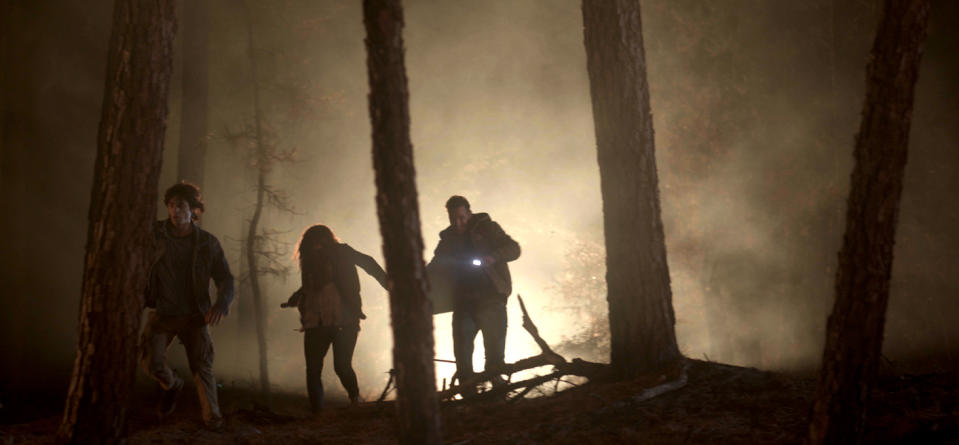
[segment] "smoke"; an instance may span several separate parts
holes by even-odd
[[[860,3],[719,1],[643,1],[644,24],[664,224],[680,347],[687,356],[774,369],[803,370],[818,367],[844,221],[853,140],[862,101],[865,65],[878,11]],[[606,361],[608,353],[602,208],[579,2],[546,0],[466,2],[404,1],[406,60],[425,261],[448,223],[442,203],[452,194],[465,195],[477,212],[488,212],[524,249],[512,267],[515,293],[521,294],[543,337],[567,356]],[[288,0],[251,3],[255,46],[265,114],[281,149],[296,149],[298,162],[275,166],[268,181],[285,192],[299,213],[267,212],[262,224],[290,246],[310,224],[327,224],[345,242],[379,260],[383,257],[374,198],[363,25],[359,2]],[[69,366],[75,339],[66,327],[46,330],[41,315],[12,320],[39,311],[28,301],[52,300],[58,326],[73,327],[89,189],[103,66],[49,52],[34,57],[22,72],[50,73],[61,60],[82,76],[48,75],[34,79],[31,92],[58,86],[73,103],[70,122],[40,118],[64,105],[22,98],[36,108],[36,130],[23,138],[42,141],[35,159],[8,142],[12,133],[4,132],[4,190],[18,190],[16,202],[41,217],[34,225],[5,223],[4,230],[25,240],[3,255],[12,268],[14,250],[32,279],[4,277],[17,295],[6,303],[4,344],[16,343],[15,361]],[[954,199],[959,185],[950,173],[959,162],[956,152],[956,36],[947,19],[956,16],[956,6],[939,1],[921,73],[903,199],[885,347],[891,361],[938,360],[932,365],[955,364],[957,283],[950,273],[959,264]],[[210,43],[210,133],[203,190],[208,207],[202,225],[222,241],[235,275],[241,276],[240,246],[251,211],[254,175],[247,147],[230,143],[225,136],[252,121],[252,98],[246,15],[233,2],[213,1]],[[305,375],[298,313],[278,307],[301,283],[290,258],[291,275],[265,281],[271,379],[279,389],[304,392]],[[376,398],[387,382],[392,343],[387,293],[360,271],[365,313],[354,361],[364,398]],[[216,373],[225,384],[247,384],[257,379],[256,351],[247,290],[239,285],[238,301],[226,321],[212,331],[217,348]],[[175,182],[179,120],[179,86],[174,81],[161,189]],[[538,353],[538,348],[520,327],[521,316],[515,296],[509,299],[508,361]],[[103,8],[100,19],[64,29],[85,37],[72,44],[98,47],[79,54],[104,53],[110,12]],[[437,359],[453,359],[449,314],[434,317]],[[51,128],[83,141],[66,144],[36,136]],[[331,396],[344,394],[330,368],[325,378]],[[36,272],[52,267],[64,276],[45,284]],[[451,377],[454,366],[438,362],[437,379]],[[59,48],[66,38],[43,39],[43,49]],[[176,346],[170,352],[176,366],[187,368]],[[474,366],[482,368],[482,342],[478,340]],[[52,26],[64,17],[34,20]],[[10,175],[17,167],[32,174]]]

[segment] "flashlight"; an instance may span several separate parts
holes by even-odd
[[[477,267],[482,266],[482,263],[481,259],[477,258],[474,258],[472,261],[472,265]]]

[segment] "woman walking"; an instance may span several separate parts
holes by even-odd
[[[334,370],[353,404],[357,403],[359,395],[357,379],[351,362],[358,335],[360,319],[364,319],[357,266],[362,268],[386,289],[387,285],[386,273],[373,258],[355,250],[347,244],[341,243],[326,225],[314,225],[304,232],[295,253],[301,270],[301,286],[282,307],[296,307],[300,310],[307,372],[307,387],[312,410],[317,413],[323,406],[322,367],[327,352],[332,345],[334,360]]]

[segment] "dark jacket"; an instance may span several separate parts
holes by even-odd
[[[440,232],[440,240],[434,252],[434,259],[430,262],[462,262],[468,260],[470,256],[490,256],[496,261],[491,265],[481,265],[482,269],[490,280],[496,293],[505,300],[512,292],[512,285],[508,262],[518,259],[521,253],[520,245],[502,230],[498,223],[492,221],[488,213],[474,213],[467,224],[466,237],[457,233],[452,226],[448,227]]]
[[[205,314],[212,306],[209,291],[209,283],[212,278],[217,288],[217,299],[215,304],[224,314],[228,313],[231,304],[234,298],[234,281],[229,266],[219,242],[213,235],[194,224],[192,233],[193,241],[192,268],[193,294],[195,298],[195,308],[198,314]],[[155,222],[154,233],[153,260],[151,264],[150,276],[145,294],[145,302],[147,307],[156,308],[158,290],[156,266],[165,253],[167,242],[170,238],[168,227],[172,226],[168,219]]]
[[[344,317],[352,323],[354,319],[358,324],[359,318],[366,318],[362,311],[362,302],[360,294],[360,283],[356,267],[358,266],[375,279],[385,288],[387,287],[387,279],[385,271],[371,256],[361,253],[345,243],[338,243],[335,249],[335,253],[332,259],[334,283],[344,303]]]
[[[387,287],[387,276],[385,272],[375,259],[354,249],[346,243],[339,243],[334,246],[332,255],[330,259],[333,267],[332,276],[333,281],[341,300],[341,313],[345,326],[357,325],[360,319],[366,319],[362,311],[362,300],[360,294],[360,283],[356,267],[358,266],[375,279],[385,288]],[[284,307],[300,306],[303,296],[303,290],[301,286],[288,300]]]

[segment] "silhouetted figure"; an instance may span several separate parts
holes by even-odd
[[[362,304],[357,266],[362,268],[386,289],[387,285],[386,273],[374,259],[339,241],[328,227],[323,225],[314,225],[306,230],[302,236],[296,251],[301,271],[301,287],[281,307],[296,307],[300,310],[307,372],[307,387],[312,410],[316,412],[322,408],[323,398],[322,372],[325,355],[332,345],[334,357],[334,369],[353,404],[357,403],[359,395],[357,379],[351,363],[360,327],[360,320],[367,318],[362,310]]]
[[[163,390],[158,413],[162,417],[171,414],[185,382],[166,363],[165,356],[170,345],[177,336],[184,345],[196,386],[204,422],[208,427],[216,429],[222,425],[222,418],[218,404],[216,383],[212,369],[214,357],[213,343],[207,325],[215,325],[227,314],[234,295],[233,277],[223,251],[216,237],[198,227],[195,221],[204,208],[198,188],[192,184],[178,183],[168,189],[164,198],[170,217],[155,224],[155,259],[151,271],[145,299],[147,307],[156,308],[150,314],[143,334],[141,363],[145,371],[158,382]],[[216,302],[212,305],[208,287],[211,278],[217,286],[218,295]]]
[[[430,265],[439,264],[454,276],[452,325],[457,377],[461,383],[474,375],[472,360],[475,337],[482,330],[485,353],[485,370],[492,370],[504,364],[507,321],[506,303],[511,291],[511,278],[507,262],[515,260],[520,256],[520,246],[486,213],[471,213],[469,202],[464,197],[456,195],[448,199],[446,206],[451,226],[440,232],[440,239]]]

